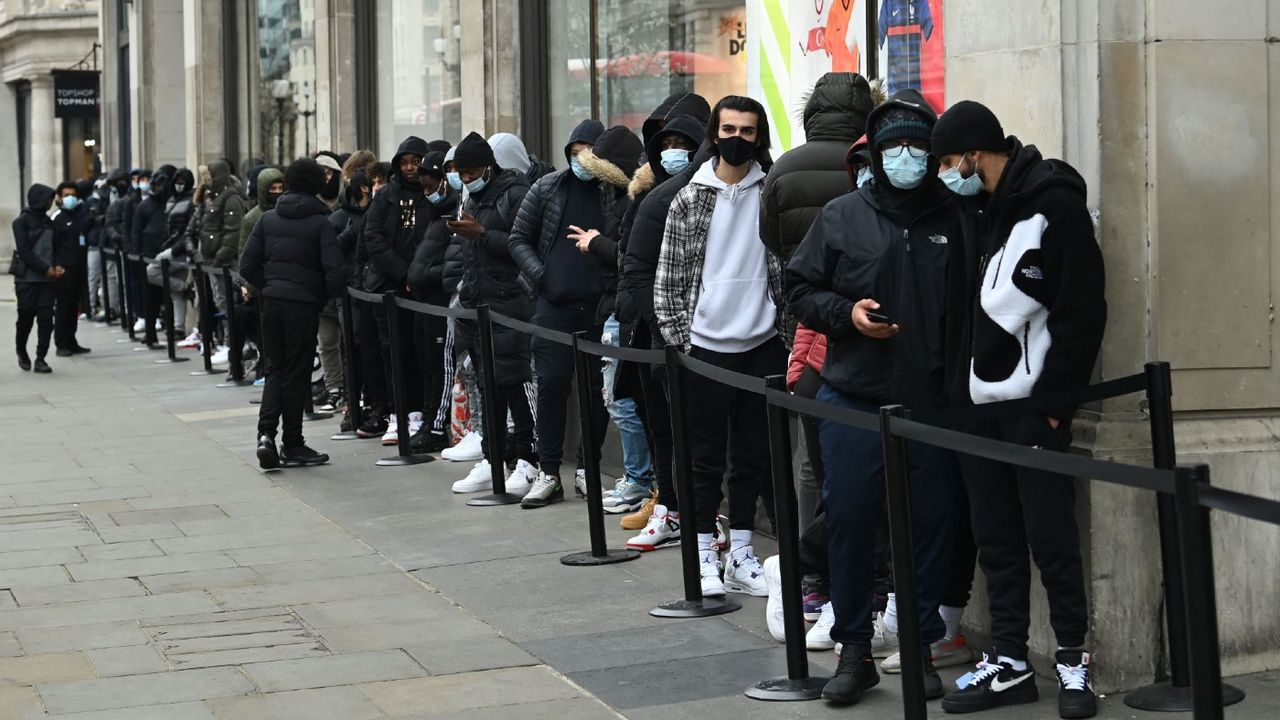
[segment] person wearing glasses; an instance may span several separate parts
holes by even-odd
[[[799,322],[829,338],[818,401],[872,413],[892,402],[918,409],[942,405],[944,397],[944,340],[949,319],[946,305],[948,266],[960,260],[963,225],[958,202],[937,179],[937,161],[929,155],[931,131],[937,116],[917,91],[903,89],[868,115],[872,179],[857,192],[840,196],[825,206],[789,262],[785,275],[788,305]],[[825,699],[850,704],[880,680],[872,655],[875,543],[886,503],[881,437],[876,433],[825,420],[820,427],[830,570],[830,597],[835,616],[830,638],[844,645],[835,675],[822,692]],[[945,692],[931,658],[930,645],[944,639],[947,629],[938,609],[952,556],[954,509],[962,491],[957,461],[950,451],[912,443],[908,451],[926,696],[939,699]]]

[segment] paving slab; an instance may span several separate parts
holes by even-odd
[[[274,692],[338,686],[351,684],[405,679],[425,676],[428,672],[411,655],[400,649],[394,649],[301,659],[249,664],[244,666],[244,671],[260,690],[267,693]]]
[[[90,650],[85,653],[100,677],[109,677],[135,675],[163,672],[172,669],[157,649],[150,645],[137,645],[124,647]]]
[[[34,689],[30,687],[0,687],[0,720],[41,720],[46,717],[43,706]]]
[[[87,562],[130,559],[161,556],[165,553],[150,539],[119,542],[100,545],[92,545],[79,548]]]
[[[76,582],[111,578],[134,577],[191,571],[233,567],[237,565],[236,561],[224,553],[211,552],[209,553],[194,553],[170,556],[148,557],[120,560],[108,560],[85,563],[68,567],[68,571]]]
[[[331,720],[370,720],[383,717],[383,713],[367,698],[353,687],[343,687],[273,693],[243,697],[211,700],[208,704],[218,720]]]
[[[0,658],[0,686],[29,686],[37,683],[67,681],[87,679],[95,677],[93,669],[84,655],[80,653],[64,653],[60,654],[35,654],[18,657]]]
[[[210,668],[63,683],[40,684],[37,688],[50,714],[80,712],[166,704],[243,695],[253,691],[253,685],[235,668]]]
[[[437,715],[447,715],[475,708],[511,706],[578,697],[581,692],[545,666],[497,670],[358,685],[359,689],[383,712],[392,716],[429,713]],[[513,715],[519,715],[519,709],[509,708]]]
[[[135,620],[104,623],[94,623],[48,628],[23,628],[16,630],[15,634],[26,653],[48,653],[139,645],[147,643],[150,639]]]
[[[28,586],[16,587],[12,591],[19,605],[25,607],[29,606],[50,605],[108,599],[144,596],[148,594],[146,589],[134,578],[116,578],[107,580],[81,582],[44,586]]]
[[[230,588],[236,588],[261,584],[265,582],[261,575],[251,568],[236,567],[156,575],[141,576],[137,579],[153,594],[198,590],[209,591]]]
[[[213,715],[204,702],[179,703],[156,705],[144,708],[134,707],[116,710],[108,710],[50,716],[59,720],[215,720]]]

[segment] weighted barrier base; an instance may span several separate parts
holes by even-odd
[[[222,371],[214,370],[200,370],[198,371],[191,371],[189,374],[192,376],[205,376],[215,374],[220,374]]]
[[[331,435],[329,439],[333,441],[341,441],[359,439],[355,431],[349,431],[345,432],[341,432]]]
[[[597,566],[613,564],[634,560],[639,558],[641,554],[639,551],[626,549],[608,549],[604,556],[595,556],[589,551],[570,554],[560,557],[560,563],[567,566]]]
[[[168,364],[186,362],[191,358],[183,357],[167,358],[168,357],[154,361],[157,364]]]
[[[120,343],[135,342],[134,338],[125,337],[117,338],[115,342]]]
[[[382,467],[390,467],[405,466],[421,464],[432,462],[436,459],[430,455],[420,454],[415,454],[406,456],[398,455],[378,460],[374,465]]]
[[[1161,682],[1142,687],[1127,694],[1124,699],[1125,705],[1136,709],[1157,712],[1189,712],[1193,711],[1192,691],[1191,687],[1173,687],[1170,682]],[[1222,683],[1223,707],[1241,702],[1245,697],[1245,692],[1229,684]]]
[[[133,351],[137,352],[154,351],[164,350],[164,346],[158,345],[145,344],[141,346],[133,348]]]
[[[312,412],[304,414],[304,421],[309,422],[330,419],[334,417],[333,413]]]
[[[654,617],[669,618],[696,618],[727,614],[741,609],[741,605],[726,599],[708,597],[695,601],[691,601],[683,599],[661,605],[651,610],[649,614]]]
[[[227,380],[214,386],[220,388],[238,387],[251,386],[254,381],[250,379],[241,379],[239,380]]]
[[[798,679],[783,677],[765,680],[747,688],[743,693],[749,698],[762,701],[785,702],[807,701],[818,700],[821,696],[822,690],[830,679],[825,677],[813,677]]]
[[[497,495],[489,495],[472,498],[466,502],[466,506],[483,507],[509,505],[517,504],[524,500],[522,496],[510,493],[505,493]]]

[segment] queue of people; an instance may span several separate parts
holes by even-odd
[[[602,447],[578,447],[572,474],[567,467],[565,428],[574,369],[569,348],[499,325],[493,326],[495,397],[479,403],[482,356],[475,322],[401,313],[394,339],[383,307],[356,302],[353,328],[334,324],[347,286],[443,306],[479,308],[590,340],[643,349],[672,346],[706,363],[756,378],[786,373],[790,391],[826,404],[872,412],[889,403],[922,409],[987,403],[1085,388],[1091,376],[1105,325],[1103,266],[1079,173],[1005,133],[995,115],[979,102],[961,101],[939,116],[916,90],[884,93],[854,73],[830,73],[817,82],[803,110],[807,142],[773,159],[767,113],[754,98],[674,93],[637,129],[583,119],[564,140],[562,170],[533,157],[516,135],[471,133],[456,142],[407,137],[385,163],[367,151],[297,159],[286,168],[256,167],[241,180],[226,160],[189,170],[113,172],[97,187],[34,185],[14,229],[18,250],[18,363],[41,372],[63,304],[92,316],[116,286],[94,249],[106,245],[236,268],[244,281],[239,296],[212,295],[219,317],[243,313],[264,391],[257,432],[258,460],[264,469],[322,464],[329,458],[305,443],[302,417],[314,406],[342,412],[341,429],[391,446],[402,441],[397,417],[407,418],[410,450],[473,466],[450,487],[460,494],[486,491],[496,463],[527,510],[564,502],[569,481],[584,496],[586,459]],[[1087,638],[1088,613],[1071,479],[908,442],[919,608],[922,636],[926,695],[954,714],[1038,700],[1028,653],[1030,566],[1034,560],[1049,599],[1061,717],[1091,718],[1097,710]],[[753,540],[758,505],[773,513],[764,398],[690,373],[685,415],[694,507],[680,508],[674,489],[670,398],[662,368],[592,359],[588,392],[600,441],[611,419],[622,440],[624,476],[605,496],[604,509],[637,533],[626,545],[647,552],[677,545],[684,519],[696,528],[703,596],[737,593],[766,597],[769,631],[784,640],[778,558],[758,558]],[[883,459],[879,435],[835,422],[801,417],[800,503],[808,648],[838,652],[838,668],[822,694],[833,703],[850,704],[901,666],[886,525]],[[1020,445],[1061,450],[1069,445],[1073,406],[958,429]],[[977,660],[959,628],[977,563],[987,578],[994,649]],[[165,291],[186,307],[191,279],[135,276],[126,267],[126,291],[155,309]],[[504,456],[490,457],[481,412],[494,412]],[[974,665],[949,692],[936,668]],[[392,352],[402,360],[403,393],[390,393]],[[342,362],[359,364],[360,387],[343,387]],[[358,357],[342,357],[339,332],[355,337]],[[24,350],[33,324],[40,330],[34,365]],[[77,354],[73,323],[56,345]],[[149,312],[135,327],[153,335],[158,319]],[[89,287],[88,301],[64,286]],[[324,379],[311,378],[318,352]]]

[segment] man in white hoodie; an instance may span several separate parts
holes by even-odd
[[[665,342],[683,349],[695,358],[733,371],[760,377],[785,371],[786,356],[780,262],[759,242],[760,197],[766,170],[770,166],[768,121],[763,107],[750,97],[726,96],[714,107],[708,127],[708,141],[713,158],[697,171],[688,185],[675,196],[668,217],[654,285],[654,310]],[[693,468],[694,513],[701,559],[703,596],[722,596],[726,591],[767,596],[762,569],[751,544],[757,501],[770,473],[764,400],[761,396],[731,388],[690,373],[687,384],[689,395],[698,399],[688,407],[688,439]],[[729,489],[730,550],[722,581],[719,554],[712,546],[723,480]]]

